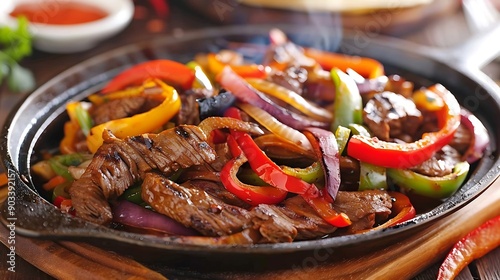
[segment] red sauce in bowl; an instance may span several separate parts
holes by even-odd
[[[17,5],[14,10],[9,14],[14,17],[24,15],[31,23],[38,23],[58,25],[66,25],[86,23],[102,19],[108,15],[106,11],[88,4],[71,2],[51,1],[46,1],[38,3],[25,3]]]

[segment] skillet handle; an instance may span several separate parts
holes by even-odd
[[[498,21],[488,29],[480,33],[478,33],[473,36],[464,43],[447,51],[444,57],[444,62],[451,66],[465,70],[479,69],[491,62],[500,55],[500,48],[498,44],[500,41],[500,21]],[[443,56],[440,57],[443,61]]]

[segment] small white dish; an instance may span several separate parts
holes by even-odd
[[[133,0],[51,0],[54,6],[60,3],[74,2],[92,6],[103,10],[107,15],[101,19],[85,23],[61,25],[29,22],[29,30],[33,37],[33,44],[35,48],[43,51],[55,53],[72,53],[87,50],[95,46],[103,40],[115,35],[124,29],[131,22],[134,12],[134,7]],[[17,23],[17,19],[9,15],[17,5],[30,3],[35,4],[48,0],[1,0],[0,11],[0,25],[5,25],[15,27]]]

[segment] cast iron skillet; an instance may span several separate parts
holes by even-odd
[[[373,57],[384,63],[388,73],[400,74],[425,86],[435,83],[442,83],[455,94],[460,103],[480,118],[489,130],[491,141],[485,156],[474,168],[464,186],[454,195],[433,209],[397,227],[362,234],[283,244],[262,244],[250,246],[197,246],[178,243],[175,239],[165,240],[157,237],[119,231],[89,223],[69,215],[63,214],[47,201],[34,183],[30,173],[30,164],[36,160],[41,149],[55,147],[61,138],[62,124],[67,118],[64,112],[64,104],[70,100],[79,100],[96,91],[108,80],[122,70],[136,63],[149,59],[168,58],[187,63],[198,52],[214,51],[226,47],[228,42],[248,42],[266,44],[269,26],[232,26],[192,32],[176,38],[170,37],[151,42],[128,46],[100,55],[75,66],[57,76],[27,97],[9,117],[2,133],[1,142],[1,157],[15,188],[15,216],[10,215],[7,202],[2,206],[1,219],[5,225],[10,218],[16,217],[16,231],[25,236],[50,239],[85,241],[146,260],[155,259],[176,266],[211,267],[213,262],[224,262],[223,269],[229,266],[250,268],[258,266],[276,268],[284,264],[291,266],[296,261],[315,254],[322,250],[333,252],[364,250],[383,245],[430,225],[432,221],[441,218],[465,205],[483,191],[500,175],[499,151],[500,131],[496,119],[500,114],[500,90],[496,84],[480,71],[479,67],[495,55],[492,50],[485,50],[485,41],[494,42],[495,35],[500,33],[500,27],[495,28],[489,36],[471,41],[460,49],[441,51],[369,34],[347,33],[342,38],[337,34],[320,34],[311,32],[315,28],[294,26],[279,26],[297,43],[350,54]],[[251,52],[252,48],[241,51]]]

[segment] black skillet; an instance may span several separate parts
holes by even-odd
[[[4,224],[15,217],[17,233],[25,236],[48,239],[85,241],[147,261],[152,260],[161,261],[166,265],[204,269],[242,269],[291,267],[305,258],[319,254],[321,250],[345,254],[382,246],[429,226],[435,221],[464,206],[487,188],[500,175],[500,164],[498,147],[500,143],[500,128],[496,122],[500,112],[500,90],[494,82],[478,69],[500,50],[485,47],[488,42],[495,42],[495,35],[500,33],[499,26],[486,35],[472,40],[460,48],[444,51],[420,46],[371,34],[347,33],[342,37],[332,31],[327,34],[318,34],[311,32],[314,28],[294,26],[279,26],[296,43],[349,54],[372,57],[383,62],[389,74],[399,74],[424,86],[436,83],[442,83],[455,94],[460,103],[481,119],[488,129],[491,141],[484,157],[474,168],[467,181],[458,192],[434,208],[397,227],[361,234],[282,244],[262,244],[250,246],[203,246],[185,245],[174,240],[166,241],[158,237],[115,230],[89,223],[69,215],[63,214],[47,201],[44,194],[36,185],[30,173],[30,166],[40,155],[41,150],[56,147],[62,135],[62,124],[67,118],[64,111],[65,104],[70,100],[79,100],[96,91],[107,81],[122,70],[141,61],[157,58],[167,58],[183,62],[189,61],[196,53],[216,50],[227,47],[229,42],[268,44],[267,37],[270,26],[232,26],[195,31],[176,38],[170,37],[124,47],[98,56],[77,65],[60,74],[39,88],[18,105],[17,109],[11,113],[3,129],[0,146],[2,160],[15,191],[15,212],[10,216],[7,201],[3,204],[0,219]],[[258,54],[255,49],[243,47],[239,50],[250,56]]]

